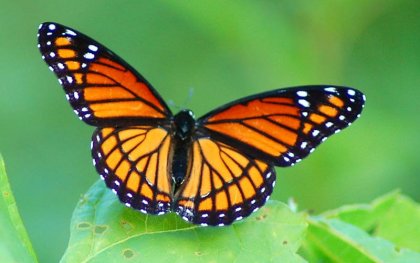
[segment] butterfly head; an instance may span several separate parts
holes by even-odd
[[[192,132],[193,134],[195,124],[195,120],[194,115],[192,111],[187,109],[183,109],[185,110],[182,110],[174,116],[174,124],[175,136],[182,141],[185,141],[189,139],[187,138],[191,138]]]

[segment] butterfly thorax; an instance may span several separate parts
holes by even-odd
[[[186,141],[190,139],[193,132],[194,131],[195,121],[193,112],[190,110],[186,109],[181,111],[174,116],[174,122],[175,139],[177,140]]]
[[[173,117],[173,128],[174,132],[173,136],[174,142],[173,150],[172,173],[172,178],[175,184],[174,191],[176,192],[179,187],[183,182],[188,171],[188,161],[190,152],[190,148],[193,132],[194,134],[195,121],[193,112],[190,110],[182,110]]]

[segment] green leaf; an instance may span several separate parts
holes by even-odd
[[[418,252],[420,252],[420,205],[407,197],[398,195],[394,204],[380,220],[374,234],[387,239],[402,247],[409,248]]]
[[[0,200],[0,262],[37,262],[36,256],[20,216],[7,177],[3,160],[0,154],[0,191],[1,195]]]
[[[399,195],[398,191],[394,191],[376,199],[370,204],[360,204],[346,205],[334,210],[328,211],[322,214],[323,217],[332,219],[333,218],[339,219],[343,221],[354,225],[359,227],[368,232],[373,233],[378,225],[380,220],[385,216],[393,206],[396,202]]]
[[[68,247],[61,262],[122,262],[131,260],[135,262],[278,262],[279,257],[286,262],[305,262],[296,252],[300,246],[307,226],[302,215],[291,212],[286,205],[279,202],[271,202],[247,219],[226,227],[200,227],[186,223],[174,214],[159,216],[144,215],[122,205],[111,191],[105,188],[104,183],[99,181],[82,197],[74,212],[71,224],[71,235]]]
[[[322,214],[327,218],[336,218],[359,227],[369,232],[374,236],[381,237],[393,242],[397,246],[411,249],[420,252],[420,205],[416,203],[408,197],[401,195],[397,190],[384,196],[375,199],[372,204],[347,206]]]
[[[309,227],[308,228],[306,246],[305,244],[307,258],[312,261],[325,262],[420,262],[420,254],[407,249],[398,249],[395,245],[388,241],[381,238],[371,236],[361,229],[350,224],[341,221],[337,219],[327,219],[320,217],[316,218],[308,218]]]

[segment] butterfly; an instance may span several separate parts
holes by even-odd
[[[191,110],[185,109],[174,115],[165,102],[147,80],[126,62],[104,46],[87,36],[75,30],[56,23],[47,22],[40,25],[38,34],[39,48],[44,60],[56,75],[66,94],[67,99],[80,119],[86,123],[96,127],[92,137],[91,148],[94,166],[106,184],[125,205],[145,213],[159,215],[174,211],[185,220],[194,224],[217,226],[228,225],[249,215],[263,206],[271,194],[275,183],[275,166],[287,167],[299,162],[308,155],[329,136],[348,126],[359,117],[365,102],[365,95],[356,89],[338,86],[324,85],[305,86],[269,91],[237,100],[220,107],[195,120]]]

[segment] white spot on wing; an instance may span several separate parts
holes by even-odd
[[[88,47],[91,51],[96,52],[98,49],[98,47],[94,45],[89,45]]]
[[[348,95],[353,96],[356,94],[355,90],[350,89],[347,91]]]
[[[65,33],[69,35],[76,36],[77,34],[73,31],[69,29],[68,30],[67,28]]]
[[[307,100],[303,99],[299,99],[298,102],[299,104],[305,107],[309,107],[310,105],[310,104]]]
[[[336,88],[332,87],[328,87],[328,88],[323,89],[328,92],[336,92]]]
[[[53,24],[51,24],[47,27],[51,30],[55,30],[56,28],[57,27]]]
[[[297,94],[299,97],[305,97],[309,94],[305,91],[298,91]]]
[[[89,59],[93,59],[94,58],[94,54],[87,52],[89,53],[86,53],[84,54],[84,58]]]

